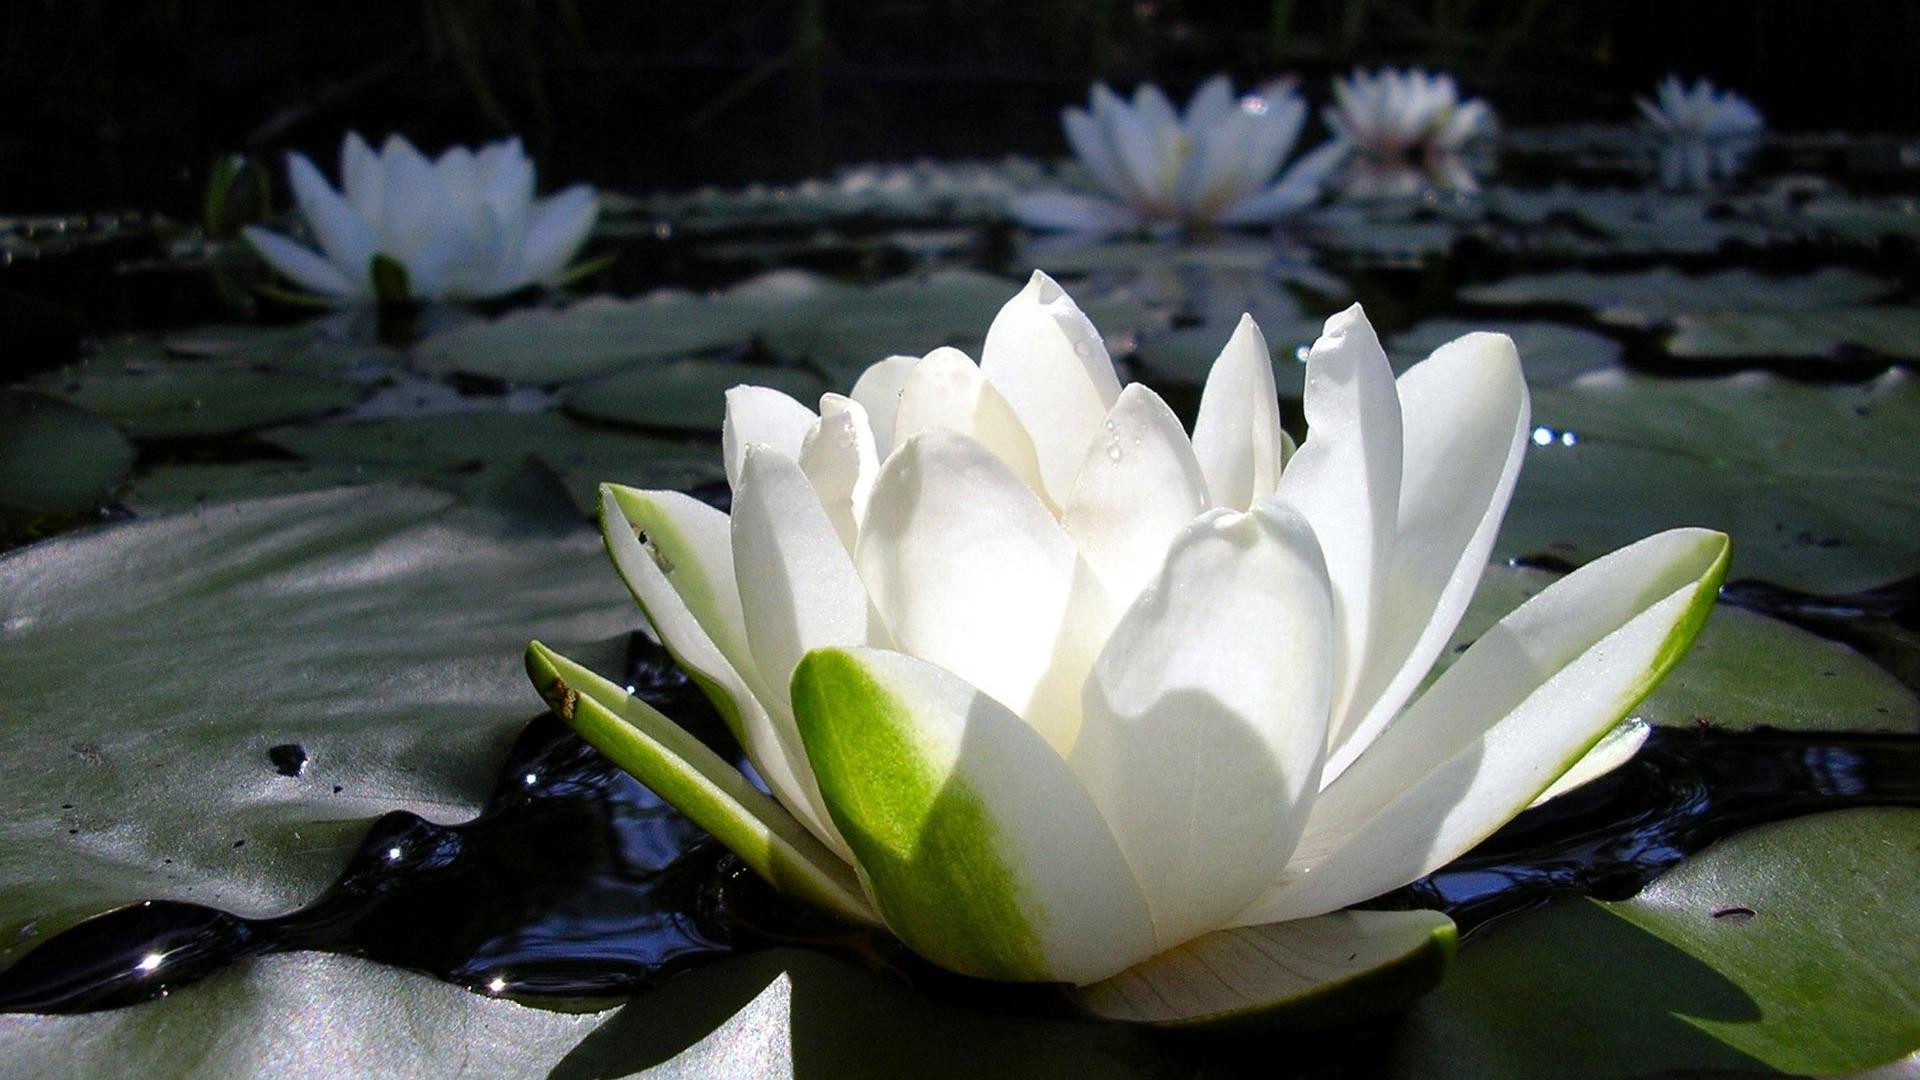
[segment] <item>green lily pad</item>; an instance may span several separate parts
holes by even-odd
[[[1767,357],[1828,357],[1848,345],[1898,359],[1920,359],[1920,306],[1875,306],[1787,312],[1711,312],[1677,317],[1675,330],[1666,343],[1667,352],[1679,357],[1714,358]]]
[[[1722,841],[1623,902],[1569,901],[1488,927],[1463,943],[1453,977],[1408,1014],[1391,1073],[1402,1076],[1491,1078],[1553,1076],[1609,1078],[1718,1069],[1829,1075],[1871,1068],[1910,1054],[1920,1041],[1920,937],[1912,932],[1920,883],[1914,853],[1920,810],[1862,808],[1764,826]]]
[[[648,487],[684,489],[724,477],[719,450],[710,442],[685,443],[577,423],[558,413],[485,413],[463,416],[434,416],[360,422],[338,422],[277,428],[260,436],[322,468],[351,467],[362,480],[420,480],[460,492],[483,490],[513,475],[532,460],[560,474],[576,506],[589,516],[597,506],[597,485],[608,480]]]
[[[1470,303],[1508,305],[1565,304],[1591,308],[1605,322],[1641,328],[1659,327],[1681,316],[1717,311],[1802,312],[1861,305],[1888,295],[1896,287],[1893,283],[1846,268],[1831,267],[1796,277],[1766,277],[1741,268],[1692,277],[1667,266],[1638,271],[1604,272],[1573,270],[1516,278],[1461,289],[1459,296]]]
[[[1920,697],[1891,674],[1847,646],[1820,637],[1786,623],[1723,603],[1716,607],[1685,658],[1634,713],[1652,724],[1685,728],[1704,723],[1727,729],[1746,729],[1765,725],[1782,729],[1920,733]],[[1525,599],[1545,589],[1561,575],[1545,570],[1496,564],[1488,568],[1442,659],[1443,666]]]
[[[716,360],[685,360],[663,365],[649,366],[577,384],[563,393],[562,400],[567,410],[587,418],[642,427],[693,432],[718,432],[722,425],[725,391],[743,383],[772,387],[812,407],[826,388],[820,377],[807,370],[742,364]]]
[[[142,468],[128,483],[117,501],[125,508],[143,516],[188,509],[203,505],[313,491],[366,482],[368,474],[364,468],[343,464],[316,464],[303,461],[266,460],[245,462],[165,464]]]
[[[1505,333],[1514,339],[1528,383],[1533,386],[1562,384],[1587,373],[1617,366],[1622,350],[1620,344],[1602,333],[1552,322],[1446,319],[1432,319],[1393,336],[1386,345],[1397,372],[1424,358],[1441,346],[1465,334],[1478,331]]]
[[[323,414],[352,404],[368,392],[364,386],[333,379],[201,361],[181,361],[150,365],[101,366],[97,362],[47,376],[40,384],[49,392],[105,416],[133,438],[165,438],[230,434]]]
[[[0,529],[9,529],[41,517],[82,514],[103,503],[124,480],[135,459],[135,449],[112,424],[83,408],[36,393],[0,388]]]
[[[0,557],[0,653],[7,657],[6,723],[0,726],[0,962],[77,920],[134,900],[170,897],[258,916],[289,910],[311,899],[337,874],[373,816],[401,807],[442,820],[468,817],[486,794],[504,747],[539,705],[526,689],[517,658],[529,634],[593,642],[630,628],[635,616],[604,564],[597,535],[571,516],[531,518],[427,490],[379,487],[343,489],[213,507],[55,538]],[[266,750],[283,742],[302,745],[309,760],[298,778],[277,773]]]
[[[1871,588],[1920,570],[1920,555],[1911,538],[1920,532],[1920,461],[1911,450],[1920,436],[1920,384],[1896,370],[1863,386],[1814,386],[1756,373],[1706,380],[1663,380],[1617,371],[1588,376],[1567,387],[1535,390],[1536,444],[1530,448],[1496,552],[1507,555],[1548,553],[1581,563],[1656,530],[1699,524],[1729,532],[1735,540],[1731,578],[1752,577],[1815,593],[1847,593]]]

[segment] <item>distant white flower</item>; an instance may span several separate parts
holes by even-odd
[[[1661,138],[1656,153],[1661,184],[1670,188],[1704,188],[1740,173],[1765,127],[1764,118],[1747,99],[1730,91],[1717,90],[1709,80],[1699,79],[1689,89],[1676,75],[1668,75],[1657,88],[1657,101],[1636,97],[1636,105]]]
[[[466,300],[497,296],[558,278],[589,235],[599,207],[591,186],[575,185],[545,199],[534,199],[535,170],[516,137],[473,150],[455,146],[431,161],[402,136],[392,135],[377,154],[356,132],[347,134],[341,150],[342,191],[335,191],[309,159],[299,153],[288,154],[288,172],[296,203],[318,251],[264,228],[247,227],[244,237],[277,271],[306,289],[338,303],[383,299],[373,268],[378,255],[403,268],[408,297],[420,300]]]
[[[1230,79],[1218,74],[1201,85],[1180,115],[1159,87],[1149,82],[1136,89],[1131,105],[1102,83],[1092,87],[1090,109],[1067,108],[1062,121],[1071,148],[1109,199],[1052,190],[1017,197],[1009,206],[1015,219],[1033,228],[1112,232],[1159,223],[1237,226],[1266,224],[1313,204],[1327,175],[1338,162],[1340,150],[1330,143],[1300,158],[1275,181],[1274,176],[1293,149],[1307,114],[1290,78],[1270,82],[1236,99]]]
[[[1471,143],[1494,133],[1495,117],[1483,99],[1461,100],[1452,75],[1382,67],[1378,72],[1355,71],[1350,77],[1334,81],[1336,104],[1322,115],[1340,142],[1353,153],[1339,181],[1346,193],[1355,197],[1404,197],[1428,187],[1472,193],[1479,187],[1466,153]]]

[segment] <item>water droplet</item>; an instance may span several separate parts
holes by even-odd
[[[143,956],[135,966],[140,973],[151,973],[157,970],[162,964],[164,960],[164,955],[157,952],[149,952]]]
[[[1087,359],[1091,357],[1093,353],[1091,343],[1085,339],[1082,338],[1075,341],[1073,347],[1076,355],[1083,359]]]
[[[1122,461],[1123,453],[1121,446],[1116,442],[1110,442],[1106,448],[1106,454],[1109,459],[1114,462]]]
[[[1549,428],[1541,426],[1535,428],[1532,433],[1531,438],[1535,445],[1544,447],[1550,445],[1554,440],[1554,432]]]
[[[1577,433],[1570,430],[1560,432],[1560,441],[1563,446],[1572,446],[1577,445],[1580,440]]]
[[[1311,344],[1302,344],[1295,349],[1294,354],[1296,361],[1304,364],[1308,361],[1311,350]]]

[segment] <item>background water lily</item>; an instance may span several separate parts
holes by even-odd
[[[1324,180],[1338,161],[1339,149],[1329,143],[1301,157],[1274,179],[1296,144],[1307,113],[1291,79],[1273,80],[1238,98],[1227,75],[1215,75],[1200,86],[1180,113],[1156,84],[1142,83],[1130,103],[1099,82],[1092,88],[1089,107],[1064,109],[1061,120],[1072,150],[1107,197],[1103,198],[1058,191],[1033,192],[1014,198],[1009,208],[1018,221],[1034,228],[1110,232],[1161,223],[1239,226],[1267,223],[1300,211],[1317,200]]]
[[[1655,154],[1661,183],[1667,188],[1705,188],[1738,174],[1757,145],[1766,123],[1751,102],[1735,92],[1716,89],[1711,80],[1699,79],[1689,87],[1676,75],[1669,74],[1658,86],[1655,99],[1637,97],[1634,104],[1661,139]]]
[[[318,250],[256,225],[244,230],[249,244],[279,272],[304,289],[337,303],[377,300],[470,300],[497,296],[558,279],[590,234],[599,206],[592,188],[578,184],[543,199],[535,199],[535,169],[516,138],[492,143],[475,150],[456,145],[431,161],[402,136],[393,134],[376,153],[357,132],[347,134],[341,149],[341,189],[335,190],[308,158],[296,152],[287,155],[288,175],[299,212]]]
[[[1385,67],[1373,72],[1358,70],[1334,83],[1335,105],[1324,112],[1324,120],[1351,154],[1337,181],[1344,192],[1353,197],[1399,197],[1414,194],[1426,187],[1472,193],[1480,187],[1467,152],[1475,141],[1491,135],[1496,127],[1493,111],[1481,98],[1462,100],[1451,74]]]
[[[1092,325],[1053,281],[1039,273],[994,319],[978,365],[953,348],[883,361],[816,411],[774,390],[743,385],[728,393],[724,437],[732,517],[677,492],[603,488],[603,530],[617,566],[664,644],[715,700],[774,796],[769,798],[649,706],[536,642],[528,666],[543,695],[588,738],[709,829],[772,882],[857,920],[882,923],[934,962],[974,976],[1078,983],[1081,1003],[1111,1017],[1174,1023],[1319,998],[1373,971],[1418,969],[1429,986],[1451,952],[1452,925],[1442,913],[1342,911],[1452,860],[1543,794],[1675,664],[1707,613],[1727,560],[1726,537],[1703,529],[1665,532],[1591,563],[1512,613],[1417,694],[1474,590],[1513,486],[1530,428],[1527,390],[1510,340],[1472,333],[1395,379],[1359,307],[1333,317],[1308,358],[1307,439],[1295,453],[1281,427],[1268,350],[1255,324],[1243,319],[1208,378],[1192,437],[1151,389],[1121,385]]]

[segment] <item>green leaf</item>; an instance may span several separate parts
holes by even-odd
[[[1295,921],[1217,931],[1160,954],[1105,981],[1072,991],[1075,1002],[1095,1015],[1110,1019],[1161,1026],[1259,1030],[1317,1028],[1400,1009],[1438,985],[1453,960],[1456,933],[1452,920],[1437,911],[1343,911]]]
[[[36,393],[0,388],[0,530],[41,517],[82,514],[103,503],[124,480],[135,459],[135,450],[112,424],[83,408]]]
[[[377,301],[382,305],[404,305],[413,301],[409,277],[405,265],[385,253],[377,253],[371,257],[369,271]]]
[[[818,376],[803,369],[766,367],[715,360],[686,360],[645,367],[576,384],[567,389],[561,398],[567,410],[590,419],[655,429],[694,432],[719,432],[723,420],[725,391],[741,383],[774,387],[813,409],[826,386]]]
[[[223,362],[173,360],[156,363],[127,363],[116,367],[97,361],[43,377],[38,383],[48,392],[107,417],[132,438],[173,438],[232,434],[328,413],[351,404],[367,394],[367,387],[342,380]]]
[[[1409,1014],[1393,1070],[1396,1075],[1428,1077],[1629,1077],[1670,1070],[1777,1070],[1799,1074],[1847,1074],[1904,1056],[1920,1045],[1920,938],[1915,935],[1914,837],[1920,836],[1920,810],[1863,808],[1764,826],[1723,840],[1622,903],[1571,900],[1490,926],[1463,944],[1453,977]]]
[[[604,569],[598,535],[421,490],[361,487],[220,506],[63,536],[0,557],[0,654],[7,658],[6,724],[0,724],[0,962],[82,918],[146,897],[180,899],[251,915],[278,915],[311,899],[337,875],[373,817],[400,808],[448,821],[470,815],[488,791],[504,747],[539,705],[514,662],[529,633],[567,641],[598,641],[631,628],[632,609]],[[301,744],[309,758],[300,777],[279,775],[266,750],[283,742]]]
[[[1887,295],[1897,287],[1894,283],[1844,268],[1829,267],[1802,276],[1764,277],[1742,267],[1694,277],[1663,266],[1641,271],[1599,272],[1575,269],[1534,276],[1522,276],[1461,289],[1460,298],[1470,303],[1512,305],[1541,304],[1573,304],[1591,308],[1604,322],[1651,329],[1679,316],[1709,311],[1810,311],[1865,303]]]
[[[850,868],[808,832],[789,812],[753,785],[738,770],[656,710],[609,681],[535,641],[527,647],[526,661],[529,677],[552,710],[596,748],[722,842],[757,873],[783,891],[854,921],[871,924],[879,922]]]

